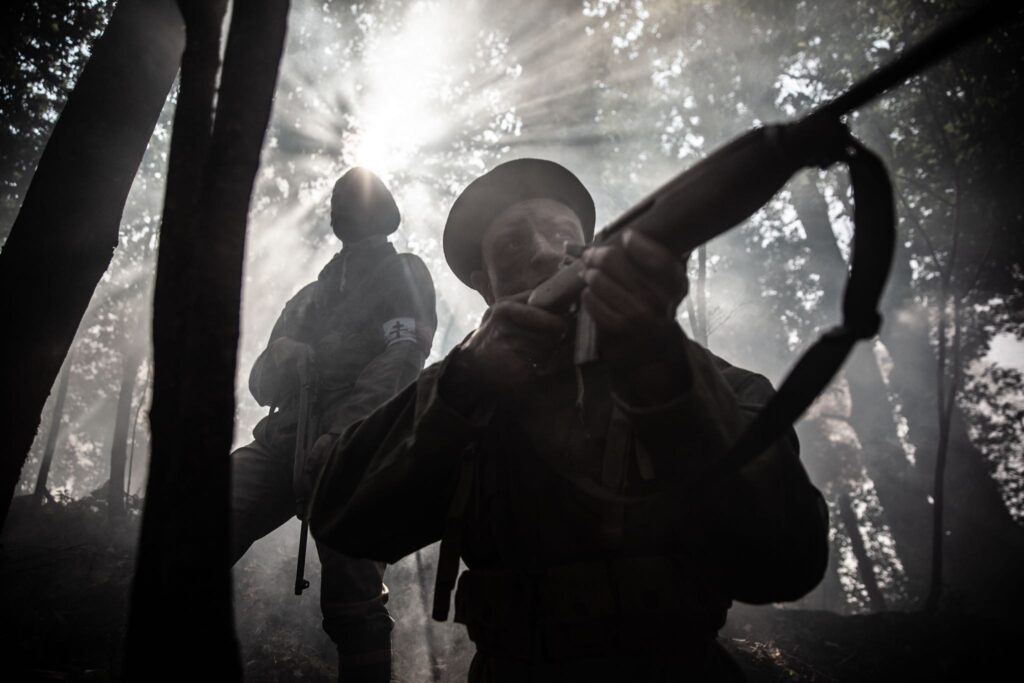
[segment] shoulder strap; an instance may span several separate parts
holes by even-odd
[[[432,617],[438,621],[446,621],[450,610],[451,596],[457,581],[461,555],[463,520],[476,472],[477,448],[472,444],[463,451],[457,485],[449,507],[439,551],[438,562],[436,571]]]

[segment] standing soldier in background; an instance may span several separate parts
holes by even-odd
[[[367,415],[417,378],[429,353],[436,327],[435,294],[430,274],[421,260],[413,254],[398,254],[386,237],[398,229],[401,215],[390,192],[378,177],[366,169],[352,168],[337,181],[331,199],[331,225],[344,247],[323,269],[316,280],[303,288],[286,304],[274,327],[268,344],[252,368],[248,387],[260,405],[271,407],[271,413],[256,425],[253,442],[232,453],[233,563],[256,541],[289,520],[297,511],[300,517],[322,464],[321,449],[315,445],[305,463],[294,462],[299,415],[300,366],[309,368],[318,388],[312,424],[320,427],[312,437],[331,443],[351,423]],[[339,681],[384,683],[390,680],[390,636],[392,621],[385,606],[387,592],[382,580],[384,564],[346,556],[317,543],[322,566],[321,605],[324,629],[335,643],[339,653]]]

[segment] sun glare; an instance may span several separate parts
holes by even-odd
[[[368,167],[384,177],[408,168],[415,162],[419,150],[440,139],[445,130],[446,113],[443,109],[447,84],[458,62],[460,44],[453,39],[452,25],[458,18],[448,3],[421,2],[411,6],[398,31],[374,36],[367,46],[365,60],[365,77],[357,86],[364,94],[355,113],[354,129],[344,146],[347,163]]]

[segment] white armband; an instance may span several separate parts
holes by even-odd
[[[416,333],[416,321],[412,318],[403,317],[391,319],[382,324],[382,328],[387,348],[396,343],[407,341],[417,343],[418,339]]]

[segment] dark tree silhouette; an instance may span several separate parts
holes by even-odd
[[[48,477],[55,452],[57,439],[60,429],[64,412],[64,406],[67,394],[73,357],[70,353],[65,361],[59,380],[47,438],[34,490],[33,497],[36,503],[40,503],[50,496],[47,486]]]
[[[122,375],[118,398],[111,448],[110,473],[108,488],[108,503],[109,513],[112,518],[123,516],[125,512],[125,473],[127,458],[129,430],[131,419],[131,407],[137,373],[142,360],[140,348],[130,339],[126,339],[123,346]]]
[[[229,458],[235,412],[234,393],[243,253],[248,208],[271,107],[285,34],[288,0],[267,0],[250,3],[232,15],[215,116],[213,102],[224,1],[181,0],[187,35],[179,102],[175,117],[157,272],[154,313],[154,395],[150,416],[153,436],[150,469],[127,638],[126,677],[130,680],[184,680],[193,676],[196,662],[203,662],[204,677],[217,680],[239,680],[241,673],[231,607],[229,548]]]
[[[0,316],[6,328],[18,333],[0,335],[0,380],[4,409],[0,413],[0,430],[4,444],[0,452],[0,524],[2,528],[23,465],[39,425],[40,414],[94,290],[108,266],[118,241],[118,228],[129,189],[175,75],[182,47],[180,16],[171,0],[121,0],[73,91],[48,142],[13,228],[0,254]]]

